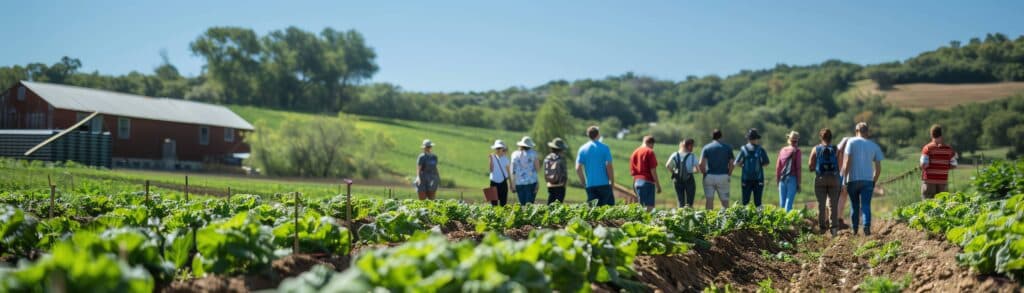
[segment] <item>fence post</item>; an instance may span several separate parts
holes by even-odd
[[[150,182],[149,180],[145,180],[145,198],[148,203],[150,200]]]
[[[184,192],[185,200],[188,201],[189,199],[189,180],[187,174],[185,177]]]
[[[49,214],[49,218],[53,218],[55,201],[55,187],[52,182],[52,179],[50,175],[48,175],[48,183],[50,190],[50,203]]]
[[[74,190],[74,177],[72,174],[69,179],[70,181],[70,190]]]
[[[231,188],[229,185],[227,188],[227,201],[230,202],[230,200],[232,193]]]
[[[299,222],[298,224],[299,218],[299,193],[294,191],[294,198],[295,202],[294,203],[295,207],[294,212],[294,241],[293,254],[297,254],[300,252],[299,239]]]
[[[462,191],[460,191],[460,201],[464,202],[464,192]]]

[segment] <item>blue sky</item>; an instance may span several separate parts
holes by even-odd
[[[151,72],[161,61],[159,52],[166,49],[173,64],[189,77],[200,74],[203,60],[190,54],[188,44],[210,26],[239,26],[251,28],[261,34],[293,25],[316,33],[325,27],[360,30],[377,53],[380,69],[373,81],[395,83],[408,90],[441,91],[502,89],[512,86],[535,86],[554,79],[600,78],[630,71],[663,79],[680,80],[689,75],[729,75],[743,69],[763,69],[782,63],[804,65],[831,59],[868,63],[901,60],[956,40],[964,40],[997,31],[1015,38],[1024,33],[1024,1],[556,1],[5,1],[0,34],[6,42],[0,49],[0,66],[37,62],[52,63],[66,55],[82,59],[84,70],[118,75],[134,71]]]

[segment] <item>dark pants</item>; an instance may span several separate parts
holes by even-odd
[[[491,181],[490,186],[498,188],[497,189],[498,201],[491,201],[491,204],[495,206],[499,205],[504,207],[507,203],[509,189],[508,185],[507,180],[500,183],[498,183]]]
[[[679,207],[692,207],[695,199],[695,190],[696,186],[694,177],[691,176],[688,180],[674,181],[674,187],[676,192],[678,204]]]
[[[815,194],[817,199],[818,209],[818,224],[821,229],[832,228],[838,228],[839,214],[839,209],[838,205],[840,185],[839,178],[834,175],[818,175],[815,180]]]
[[[865,230],[870,229],[871,219],[871,203],[874,187],[874,181],[852,181],[847,184],[847,188],[851,207],[851,226],[855,232],[858,228],[858,224],[862,224]]]
[[[742,181],[741,186],[741,202],[743,206],[748,205],[752,196],[755,207],[762,207],[762,201],[764,189],[764,181],[762,180],[760,181]]]
[[[548,204],[551,204],[557,201],[560,203],[564,202],[566,191],[566,186],[560,186],[558,187],[549,187],[547,188],[549,196],[548,199]]]
[[[587,202],[590,203],[596,201],[596,205],[600,206],[609,205],[615,205],[614,197],[614,193],[611,185],[600,185],[602,186],[586,187],[587,198]]]

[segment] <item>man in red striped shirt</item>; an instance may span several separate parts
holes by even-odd
[[[930,130],[931,142],[923,147],[920,162],[920,166],[922,170],[922,198],[927,199],[933,198],[936,194],[947,191],[948,187],[948,177],[950,170],[957,167],[956,154],[953,148],[943,142],[942,129],[941,125],[933,125]]]

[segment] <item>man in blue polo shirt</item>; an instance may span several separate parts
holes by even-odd
[[[704,146],[701,153],[699,165],[700,171],[704,174],[703,185],[706,198],[706,209],[713,209],[714,194],[717,193],[722,205],[723,209],[728,207],[729,201],[730,178],[734,168],[734,155],[730,145],[720,142],[723,133],[718,129],[714,129],[712,135],[714,141]]]
[[[590,141],[582,145],[577,153],[576,166],[576,172],[580,180],[586,188],[587,198],[588,203],[596,200],[598,205],[614,205],[614,195],[612,185],[612,181],[614,177],[614,173],[612,165],[612,156],[608,146],[599,141],[600,136],[598,127],[592,126],[587,129],[587,135]]]

